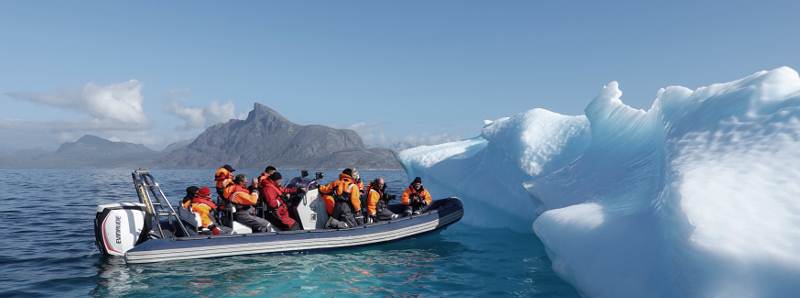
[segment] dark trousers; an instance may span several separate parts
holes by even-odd
[[[343,222],[347,224],[351,227],[358,226],[353,212],[349,202],[336,202],[334,208],[332,217],[337,220]]]
[[[410,215],[413,213],[423,213],[427,210],[429,206],[427,205],[428,204],[411,202],[411,204],[410,205],[406,205],[406,207],[405,211],[406,215]]]
[[[266,220],[255,215],[255,211],[252,207],[245,210],[238,210],[234,215],[235,220],[251,228],[254,233],[259,232],[266,232],[269,230],[270,222]]]

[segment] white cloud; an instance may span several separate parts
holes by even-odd
[[[185,123],[183,128],[188,129],[196,129],[204,127],[205,123],[205,118],[203,114],[203,109],[195,107],[186,107],[181,103],[176,101],[171,103],[169,107],[167,108],[167,112],[171,113],[177,116],[182,119]]]
[[[99,129],[105,128],[131,130],[146,129],[149,122],[142,108],[143,98],[141,94],[141,83],[135,79],[124,82],[102,86],[91,82],[87,83],[81,90],[74,90],[51,93],[38,93],[12,92],[6,93],[9,97],[54,107],[77,111],[90,117],[89,121],[84,123],[73,123],[77,125]]]
[[[214,101],[204,110],[207,120],[207,124],[211,125],[222,122],[227,122],[228,120],[237,118],[235,111],[235,107],[232,102],[228,102],[224,104],[220,104]]]
[[[211,102],[207,107],[192,107],[186,106],[179,101],[175,100],[167,107],[167,112],[171,113],[182,119],[184,123],[183,129],[200,129],[221,122],[226,122],[231,119],[238,119],[238,118],[235,112],[235,105],[231,102],[221,104],[215,101]]]
[[[74,111],[86,118],[71,120],[54,120],[38,121],[14,119],[0,119],[0,138],[14,141],[5,143],[7,147],[23,149],[36,147],[51,148],[65,141],[72,141],[86,134],[92,134],[102,137],[148,144],[158,144],[158,138],[152,137],[149,120],[143,109],[142,85],[137,79],[106,85],[89,82],[81,88],[54,92],[9,92],[4,94],[11,98],[50,107]]]

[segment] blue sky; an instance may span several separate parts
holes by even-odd
[[[538,107],[578,115],[606,82],[619,80],[625,102],[636,107],[647,108],[660,87],[670,85],[699,86],[736,79],[756,71],[785,65],[800,69],[800,1],[305,1],[216,3],[203,1],[65,2],[2,1],[0,5],[0,132],[8,148],[52,147],[86,132],[161,147],[175,140],[192,137],[217,120],[247,112],[255,100],[268,105],[295,122],[357,128],[371,143],[380,144],[406,139],[436,139],[477,135],[484,119],[493,119]],[[130,115],[114,110],[132,102],[140,105],[142,115]],[[116,105],[102,106],[106,95],[121,99]]]

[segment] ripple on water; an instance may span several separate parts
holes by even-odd
[[[124,265],[120,259],[101,257],[94,244],[93,225],[96,204],[135,200],[129,170],[0,170],[0,189],[15,189],[0,195],[0,219],[5,223],[15,223],[0,232],[0,296],[131,296],[135,297],[236,296],[300,297],[331,296],[511,296],[578,297],[574,290],[554,275],[540,243],[530,234],[519,234],[505,230],[487,229],[457,224],[444,231],[395,242],[350,249],[316,252],[245,256],[136,265]],[[187,184],[210,185],[211,172],[196,170],[163,170],[154,173],[170,198],[181,198]],[[403,172],[379,172],[363,171],[362,176],[369,178],[379,175],[386,176],[391,192],[399,192],[407,183]],[[252,177],[257,171],[240,170]],[[335,177],[335,173],[327,173],[326,177]]]

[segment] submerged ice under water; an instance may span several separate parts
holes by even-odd
[[[357,248],[305,253],[258,255],[134,265],[123,265],[120,259],[103,259],[94,245],[92,225],[96,205],[110,202],[136,201],[129,170],[0,170],[0,189],[5,190],[0,201],[0,220],[4,227],[0,233],[0,297],[17,296],[23,297],[40,296],[75,297],[89,296],[170,297],[206,296],[210,297],[239,296],[273,297],[424,296],[486,297],[503,296],[578,297],[576,290],[556,276],[540,242],[531,236],[504,229],[481,228],[458,223],[443,231],[394,242]],[[173,200],[181,197],[187,184],[210,184],[210,170],[161,170],[152,172]],[[363,171],[363,177],[385,176],[392,191],[396,192],[408,182],[402,171],[386,172]],[[293,171],[284,171],[284,176],[292,176]],[[251,176],[257,171],[243,171]]]
[[[673,86],[661,89],[649,110],[635,109],[623,104],[617,82],[610,82],[585,109],[585,115],[569,116],[536,109],[485,123],[481,135],[472,139],[405,150],[398,154],[408,173],[426,178],[428,188],[440,192],[457,192],[465,201],[465,222],[482,226],[511,227],[523,231],[532,228],[545,245],[556,272],[590,297],[790,297],[800,293],[800,94],[800,78],[795,70],[784,67],[757,73],[739,80],[695,89]]]

